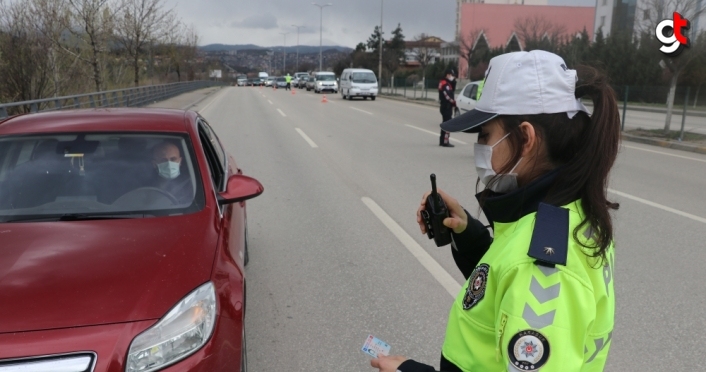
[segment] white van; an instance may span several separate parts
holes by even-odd
[[[347,98],[351,100],[355,97],[361,97],[366,100],[369,96],[373,100],[375,100],[378,93],[378,82],[373,71],[366,69],[349,69],[351,68],[343,70],[340,81],[340,89],[343,99]]]

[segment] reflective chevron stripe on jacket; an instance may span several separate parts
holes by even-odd
[[[464,286],[451,309],[442,353],[444,357],[464,371],[576,371],[591,372],[603,370],[612,338],[615,302],[613,295],[613,271],[614,253],[611,245],[605,264],[587,256],[585,250],[574,237],[573,231],[583,218],[580,203],[575,202],[560,208],[540,204],[538,212],[529,214],[513,223],[494,223],[494,241]],[[584,243],[593,243],[593,230],[587,228],[576,236]]]

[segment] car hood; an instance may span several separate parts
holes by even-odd
[[[138,219],[0,224],[0,333],[50,329],[116,323],[160,318],[184,296],[210,278],[217,242],[213,220],[208,219],[208,213],[201,212],[192,215]]]

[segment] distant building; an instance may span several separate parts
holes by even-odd
[[[489,4],[502,4],[509,5],[507,4],[520,5],[548,5],[547,0],[456,0],[457,2],[456,32],[457,41],[461,31],[461,12],[462,4],[472,3]]]
[[[441,61],[447,64],[449,63],[453,63],[458,67],[459,57],[459,46],[458,42],[454,41],[455,42],[447,42],[441,43],[440,48],[440,57]]]
[[[415,68],[420,66],[420,56],[424,55],[428,56],[426,61],[428,66],[435,63],[441,58],[441,45],[446,42],[440,38],[432,36],[428,36],[420,40],[412,41],[405,41],[405,48],[403,67],[410,68]]]
[[[534,20],[546,21],[554,27],[560,27],[563,31],[563,35],[576,38],[585,28],[591,39],[593,37],[595,8],[591,7],[532,5],[528,6],[529,0],[525,0],[525,5],[515,5],[514,1],[508,5],[506,1],[498,4],[480,3],[462,3],[460,9],[460,28],[458,40],[460,47],[460,53],[464,53],[464,45],[468,45],[474,50],[481,47],[496,48],[502,46],[514,51],[520,51],[525,49],[521,33],[517,28],[517,24]],[[459,76],[468,77],[468,63],[463,58],[459,58]],[[548,29],[542,37],[551,40],[552,35],[548,33],[553,31]],[[531,3],[536,3],[542,0],[536,0]]]

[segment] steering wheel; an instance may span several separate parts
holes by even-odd
[[[179,203],[178,199],[170,193],[166,191],[156,187],[140,187],[124,194],[117,198],[113,204],[121,204],[127,202],[143,203],[147,200],[154,200],[154,198],[150,198],[150,195],[158,194],[159,196],[167,199],[174,205],[180,204]],[[141,200],[135,200],[139,198]]]

